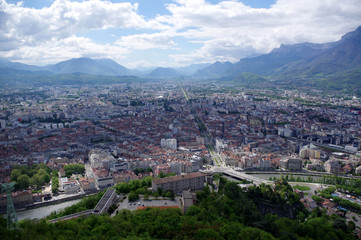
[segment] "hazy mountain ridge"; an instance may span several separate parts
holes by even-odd
[[[232,63],[228,61],[223,63],[218,61],[205,68],[201,69],[200,69],[193,74],[192,77],[201,78],[207,78],[220,77],[224,75],[233,65]]]
[[[286,82],[289,84],[297,84],[305,82],[317,85],[328,84],[335,86],[339,85],[345,87],[361,87],[361,81],[355,81],[361,77],[361,26],[355,30],[344,35],[340,41],[322,44],[308,43],[303,43],[291,45],[282,45],[278,48],[272,50],[270,53],[251,58],[245,58],[233,64],[229,62],[216,62],[212,64],[193,64],[187,67],[173,68],[160,67],[144,72],[129,69],[110,59],[75,58],[44,67],[41,67],[8,61],[8,60],[0,57],[0,76],[5,77],[34,75],[73,74],[80,73],[84,76],[96,75],[99,76],[135,76],[156,79],[177,78],[183,76],[200,80],[217,79],[221,82],[236,82],[258,83],[262,80],[272,79],[273,82]],[[249,76],[250,81],[246,80]]]
[[[95,60],[88,58],[75,58],[69,60],[63,61],[49,67],[47,68],[52,72],[59,74],[64,74],[83,73],[95,75],[113,76],[126,75],[127,69],[120,65],[109,59],[105,59]]]
[[[252,73],[258,75],[259,79],[272,79],[275,83],[280,82],[287,82],[287,84],[312,84],[319,87],[350,88],[361,88],[361,82],[359,80],[361,77],[361,26],[354,31],[345,34],[342,39],[336,42],[321,44],[307,43],[303,43],[291,45],[281,45],[280,48],[273,49],[269,54],[265,54],[254,58],[245,58],[233,64],[231,68],[218,80],[222,82],[226,79],[230,82],[236,83],[237,76],[243,73]],[[241,84],[250,82],[245,77],[247,74],[240,77],[238,83]],[[252,75],[253,80],[256,77]]]
[[[159,67],[155,69],[148,74],[147,77],[156,78],[172,78],[180,76],[180,75],[177,71],[172,68],[169,68]]]

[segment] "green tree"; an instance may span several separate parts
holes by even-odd
[[[134,192],[130,192],[128,196],[129,201],[132,202],[137,201],[139,198],[139,194],[138,194]]]
[[[64,170],[66,174],[67,177],[69,177],[73,174],[83,174],[85,173],[85,169],[84,165],[80,164],[71,164],[64,166]]]
[[[21,174],[22,176],[22,171],[19,169],[13,169],[11,173],[11,180],[13,181],[17,181],[17,179]]]
[[[38,188],[39,188],[44,185],[44,180],[41,175],[35,174],[30,180],[30,184],[37,187]]]
[[[353,232],[355,230],[356,226],[354,222],[352,221],[348,221],[347,223],[347,227],[349,231],[349,232]]]
[[[25,189],[29,187],[30,183],[30,179],[28,175],[22,174],[22,175],[18,177],[16,183],[20,189]]]

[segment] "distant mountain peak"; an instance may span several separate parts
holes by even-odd
[[[175,69],[167,67],[158,67],[152,71],[148,74],[148,77],[164,78],[169,77],[177,77],[181,75],[175,70]]]
[[[232,67],[233,64],[232,63],[228,61],[224,62],[217,61],[205,68],[199,70],[192,76],[199,78],[215,77],[219,77],[221,76]]]
[[[342,36],[341,41],[341,42],[353,39],[356,40],[361,40],[361,26],[359,26],[356,30],[345,34],[345,35]]]
[[[120,65],[111,59],[93,59],[85,57],[81,57],[79,58],[74,58],[64,61],[58,63],[49,67],[48,66],[49,70],[55,72],[53,73],[62,74],[83,73],[97,75],[114,76],[127,75],[131,75],[131,71],[123,66]]]

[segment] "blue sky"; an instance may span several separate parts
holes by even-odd
[[[361,0],[355,0],[235,0],[224,1],[216,0],[114,0],[110,1],[94,0],[27,0],[23,1],[11,0],[0,0],[0,56],[15,61],[38,65],[44,65],[78,57],[110,58],[127,67],[134,68],[141,66],[184,66],[194,63],[202,63],[220,61],[228,61],[235,62],[242,58],[269,52],[283,44],[292,44],[304,42],[324,43],[339,40],[342,35],[357,28],[361,23]]]

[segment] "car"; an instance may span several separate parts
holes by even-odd
[[[140,205],[140,202],[138,202],[138,205]]]

